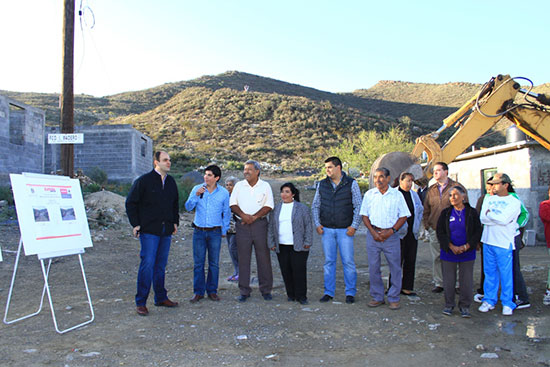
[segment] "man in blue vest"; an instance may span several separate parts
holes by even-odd
[[[339,251],[343,266],[346,298],[346,303],[350,304],[355,302],[357,272],[354,261],[354,246],[353,242],[355,233],[361,222],[360,208],[362,201],[360,189],[357,182],[342,172],[342,161],[337,157],[330,157],[325,160],[325,168],[327,175],[318,185],[312,205],[312,214],[317,233],[322,236],[323,250],[325,254],[324,273],[324,295],[319,302],[327,302],[333,299],[335,293],[337,252]]]

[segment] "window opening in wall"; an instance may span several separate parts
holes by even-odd
[[[488,168],[490,169],[485,169],[481,170],[481,195],[483,196],[487,193],[486,188],[486,184],[487,180],[493,176],[498,172],[497,168]]]
[[[141,156],[144,157],[146,156],[147,140],[145,138],[141,137]]]
[[[19,145],[23,145],[24,141],[25,112],[25,109],[19,106],[10,103],[9,106],[10,111],[9,118],[9,140],[11,144]]]

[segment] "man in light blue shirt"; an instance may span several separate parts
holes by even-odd
[[[221,244],[221,237],[226,235],[229,225],[231,213],[229,206],[229,193],[224,187],[218,184],[221,177],[221,169],[215,165],[211,165],[205,168],[204,179],[204,184],[197,185],[193,188],[185,205],[187,211],[195,210],[195,216],[192,224],[194,228],[193,239],[194,281],[194,296],[189,302],[195,303],[204,298],[205,291],[213,302],[221,300],[217,294],[219,274],[219,259]],[[208,274],[205,283],[205,258],[208,250]]]

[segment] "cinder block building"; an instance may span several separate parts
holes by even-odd
[[[0,184],[9,184],[9,174],[26,172],[43,173],[44,169],[44,146],[45,124],[45,111],[25,104],[4,96],[0,95]]]
[[[153,140],[149,137],[135,129],[129,124],[119,125],[109,125],[75,126],[75,133],[84,133],[84,144],[74,144],[74,165],[75,171],[80,169],[86,174],[96,166],[106,172],[109,180],[124,182],[130,182],[139,176],[151,170],[153,166]],[[45,173],[55,172],[60,169],[60,145],[54,144],[46,144],[45,153]],[[46,141],[47,134],[59,133],[59,127],[46,127]]]
[[[459,155],[449,166],[449,175],[452,179],[457,180],[467,188],[470,203],[474,206],[480,196],[485,194],[485,181],[497,172],[507,173],[513,181],[513,186],[529,212],[530,217],[523,240],[529,245],[540,244],[544,242],[544,232],[542,223],[538,215],[538,210],[540,202],[547,199],[548,191],[548,186],[550,182],[550,152],[537,142],[524,140]]]

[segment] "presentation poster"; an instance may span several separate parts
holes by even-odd
[[[92,246],[88,224],[79,181],[76,179],[60,176],[32,174],[23,173],[23,174],[10,174],[15,203],[25,255],[43,254],[60,252],[64,253]]]

